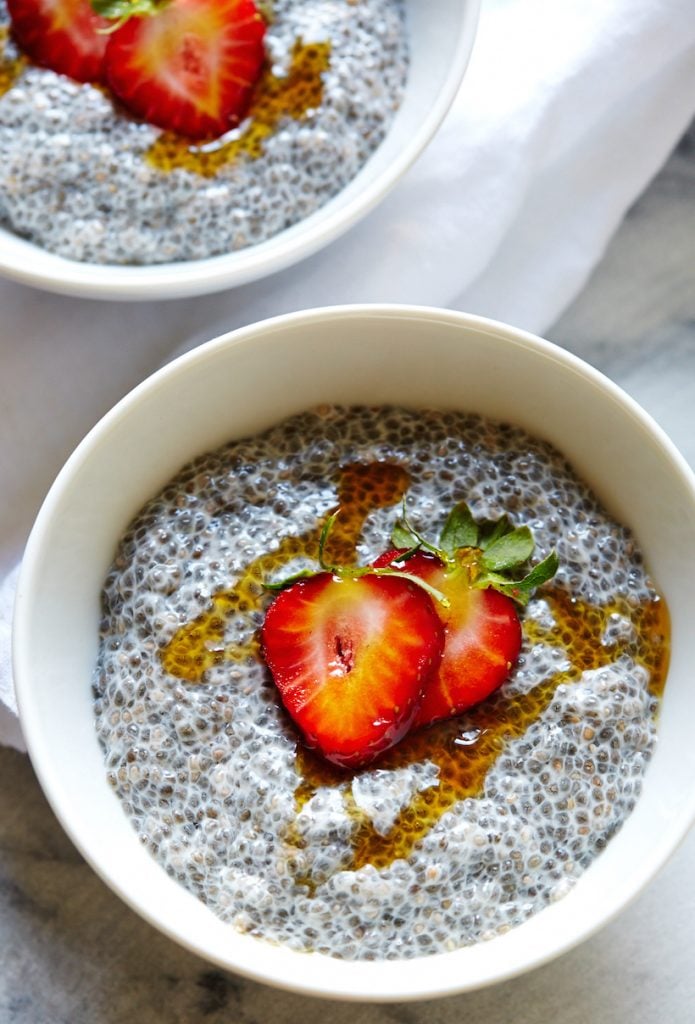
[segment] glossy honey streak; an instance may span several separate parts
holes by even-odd
[[[0,29],[0,96],[7,92],[13,85],[26,65],[26,59],[22,56],[13,59],[6,56],[5,51],[6,44],[9,34],[9,29],[3,25]]]
[[[606,606],[593,606],[574,599],[559,589],[546,586],[542,593],[552,609],[554,624],[548,629],[529,619],[522,622],[527,645],[543,643],[564,649],[571,668],[548,679],[526,694],[504,695],[504,689],[465,714],[409,736],[377,761],[376,768],[393,769],[429,759],[439,768],[438,784],[415,795],[386,836],[380,835],[352,801],[349,785],[351,774],[334,766],[299,744],[296,759],[299,782],[294,796],[297,814],[320,786],[342,787],[346,809],[356,822],[350,868],[356,870],[368,863],[379,869],[407,856],[449,808],[462,799],[482,795],[486,775],[508,742],[522,736],[550,704],[558,684],[576,682],[584,671],[611,664],[622,654],[630,655],[650,672],[650,692],[656,699],[662,694],[668,668],[670,627],[666,603],[659,599],[634,607],[624,599]],[[322,524],[296,538],[285,538],[277,551],[252,561],[235,589],[215,596],[210,610],[180,629],[161,654],[165,670],[194,684],[202,681],[206,669],[225,660],[238,661],[259,655],[257,637],[244,648],[225,647],[223,640],[226,616],[237,610],[260,608],[263,601],[262,581],[297,554],[315,557]],[[386,464],[344,466],[337,483],[340,514],[326,548],[327,561],[350,564],[366,517],[373,509],[397,504],[407,489],[410,478],[402,467]],[[634,633],[610,646],[601,641],[612,614],[622,615],[632,623]],[[303,841],[294,827],[288,829],[287,843],[301,848]],[[299,877],[295,880],[312,890],[324,879]]]
[[[160,171],[167,172],[180,168],[208,178],[213,178],[222,167],[233,163],[242,154],[254,160],[262,155],[264,141],[275,131],[283,116],[301,120],[321,105],[323,96],[323,73],[329,68],[331,47],[329,42],[317,42],[305,44],[298,40],[293,49],[288,74],[276,77],[267,69],[259,82],[247,118],[248,124],[235,138],[217,140],[202,146],[195,146],[181,137],[171,133],[163,133],[149,149],[145,155],[146,160]]]

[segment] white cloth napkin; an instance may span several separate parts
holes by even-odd
[[[21,747],[9,656],[12,597],[21,551],[39,504],[65,457],[100,416],[134,384],[172,354],[223,331],[266,316],[310,306],[357,301],[401,301],[448,306],[496,317],[542,333],[578,293],[625,213],[666,158],[695,113],[695,11],[691,0],[484,0],[479,32],[468,74],[448,118],[427,151],[376,211],[327,250],[272,278],[216,296],[179,302],[135,304],[97,303],[39,293],[11,282],[0,282],[0,486],[4,505],[0,542],[0,741]]]

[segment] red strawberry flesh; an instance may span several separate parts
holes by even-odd
[[[436,602],[436,608],[445,630],[444,650],[438,672],[431,679],[415,717],[414,726],[424,726],[460,713],[485,699],[505,681],[518,657],[522,638],[520,623],[513,600],[491,588],[479,589],[470,586],[464,571],[450,571],[437,557],[419,552],[402,563],[397,560],[402,551],[392,550],[379,557],[374,564],[382,568],[395,563],[404,571],[425,581],[441,593],[449,602],[448,607]]]
[[[401,739],[410,728],[428,682],[439,663],[443,641],[443,628],[429,596],[417,585],[396,577],[363,576],[358,578],[338,577],[326,572],[298,582],[281,592],[267,611],[262,633],[263,652],[285,706],[311,747],[318,748],[327,759],[346,768],[364,765]]]
[[[8,0],[8,10],[11,18],[12,32],[20,48],[36,63],[81,82],[96,82],[102,78],[102,64],[108,37],[99,31],[109,27],[109,22],[95,13],[88,0]]]
[[[105,58],[105,76],[108,85],[130,112],[152,124],[195,140],[217,137],[237,125],[246,113],[265,58],[263,43],[265,24],[252,0],[171,0],[153,14],[130,18],[109,37]]]

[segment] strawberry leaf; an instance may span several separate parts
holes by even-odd
[[[478,525],[479,532],[478,545],[483,552],[498,539],[513,530],[513,528],[505,514],[499,520],[483,520]]]
[[[559,560],[556,552],[552,551],[548,556],[534,567],[526,576],[519,580],[513,581],[491,574],[479,578],[476,582],[476,587],[485,586],[485,580],[496,589],[515,600],[521,605],[525,606],[536,589],[555,575],[559,565]]]
[[[519,566],[531,556],[535,546],[532,534],[529,528],[524,526],[513,530],[493,541],[482,554],[481,563],[483,569],[495,572],[503,572]]]
[[[453,508],[446,521],[440,537],[440,547],[449,558],[453,558],[458,549],[478,546],[479,529],[466,502],[460,502]]]
[[[520,582],[528,589],[537,588],[552,578],[557,572],[559,565],[559,559],[556,552],[552,551],[549,555],[534,567]]]
[[[394,547],[398,549],[411,549],[419,547],[420,542],[407,525],[400,520],[396,522],[391,534],[391,541]]]

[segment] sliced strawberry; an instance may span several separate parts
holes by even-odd
[[[95,82],[101,79],[103,57],[107,46],[107,36],[99,33],[111,23],[96,14],[88,0],[8,0],[7,4],[10,15],[13,35],[21,49],[36,63],[81,82]]]
[[[521,646],[521,628],[514,601],[493,588],[477,589],[471,586],[466,568],[446,566],[437,556],[418,552],[403,562],[398,561],[404,551],[392,550],[377,558],[374,568],[384,568],[391,565],[425,581],[442,595],[447,603],[435,602],[435,606],[444,626],[445,633],[444,650],[438,671],[429,682],[413,723],[414,727],[424,726],[458,714],[486,698],[505,681],[518,657]]]
[[[439,663],[443,642],[443,629],[430,597],[418,585],[394,576],[363,575],[356,579],[324,572],[307,579],[302,579],[281,592],[267,612],[262,631],[262,650],[286,708],[301,730],[309,746],[316,748],[329,760],[343,767],[363,766],[405,736],[417,712],[426,685]]]
[[[110,88],[130,112],[152,124],[193,139],[215,138],[238,124],[245,115],[265,58],[263,43],[265,24],[253,0],[171,0],[165,3],[153,4],[153,13],[131,17],[109,36],[105,57],[105,77]]]

